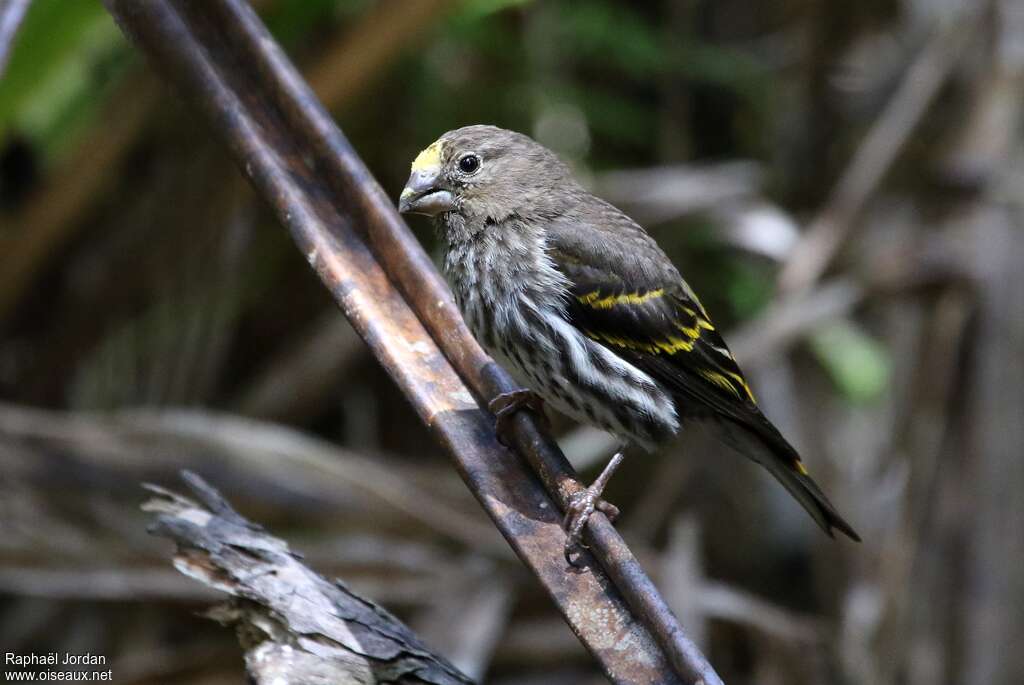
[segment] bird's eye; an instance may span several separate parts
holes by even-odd
[[[480,166],[480,158],[474,154],[467,154],[460,159],[458,163],[459,169],[466,174],[471,174],[476,172]]]

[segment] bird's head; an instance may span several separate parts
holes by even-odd
[[[461,219],[460,223],[481,227],[503,224],[509,217],[527,218],[558,210],[556,203],[565,199],[567,187],[576,187],[566,166],[550,151],[525,135],[491,126],[476,125],[449,131],[420,153],[413,162],[410,177],[400,197],[399,212],[426,215],[444,220]]]

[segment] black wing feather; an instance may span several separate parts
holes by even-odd
[[[810,478],[796,451],[762,413],[740,369],[700,302],[673,268],[657,270],[611,268],[607,254],[597,264],[556,243],[550,255],[571,284],[566,309],[567,318],[578,329],[673,391],[679,399],[677,410],[689,417],[707,416],[738,424],[760,439],[770,450],[747,449],[739,438],[734,445],[766,467],[830,535],[834,526],[856,541],[860,539]],[[667,259],[652,242],[639,244],[667,263]]]
[[[705,406],[728,418],[744,423],[760,424],[760,414],[753,395],[740,369],[700,303],[680,284],[651,283],[629,286],[621,276],[589,266],[584,267],[555,250],[555,261],[571,283],[566,312],[570,322],[589,337],[610,349],[687,399],[692,400],[687,406]]]

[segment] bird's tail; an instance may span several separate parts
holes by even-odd
[[[833,538],[833,529],[837,529],[855,541],[860,542],[861,538],[842,517],[807,472],[796,451],[765,418],[763,430],[759,425],[757,430],[742,424],[740,430],[726,430],[727,440],[744,455],[763,465],[790,493],[829,536]]]

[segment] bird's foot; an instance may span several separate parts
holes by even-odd
[[[616,506],[600,498],[600,491],[593,486],[578,492],[572,496],[562,524],[567,534],[567,538],[564,548],[564,556],[569,566],[580,567],[579,557],[573,557],[576,553],[587,547],[582,541],[582,533],[591,515],[596,511],[602,511],[613,523],[620,513]]]
[[[510,443],[509,438],[512,426],[511,421],[515,413],[523,409],[529,409],[534,412],[543,425],[547,427],[547,418],[544,412],[544,403],[541,397],[531,390],[527,389],[520,389],[500,394],[490,401],[488,407],[495,418],[495,431],[499,441],[507,447]]]
[[[619,451],[611,459],[595,482],[587,488],[572,495],[568,504],[563,522],[567,535],[564,550],[565,559],[570,566],[579,567],[579,559],[572,556],[586,547],[582,540],[582,534],[591,515],[596,511],[600,511],[613,523],[620,514],[618,507],[600,498],[611,476],[624,458],[623,452]]]

